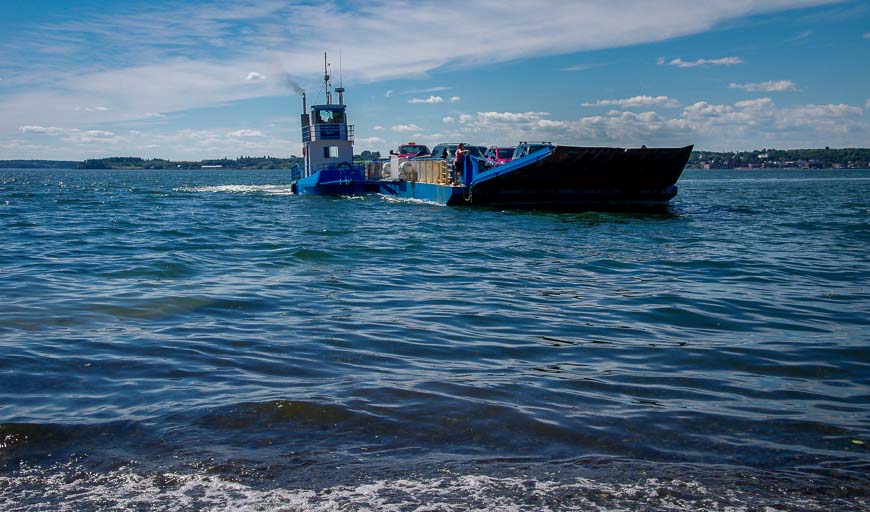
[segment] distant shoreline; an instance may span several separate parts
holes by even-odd
[[[870,169],[870,148],[827,148],[783,150],[767,149],[739,152],[693,151],[686,167],[690,169],[712,170],[721,169],[744,170],[769,169]],[[289,170],[295,165],[303,165],[303,158],[292,155],[287,158],[266,156],[260,157],[240,157],[236,159],[210,159],[198,161],[174,161],[162,159],[144,159],[137,157],[112,157],[80,161],[66,160],[0,160],[0,168],[43,169],[97,169],[142,170],[156,169],[171,170],[213,170],[222,169],[245,170]],[[355,156],[355,160],[366,161],[380,158],[380,153],[365,151]]]

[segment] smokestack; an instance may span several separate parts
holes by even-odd
[[[339,103],[340,105],[344,105],[343,94],[345,91],[344,87],[339,87],[335,89],[337,93],[338,91],[339,97]]]
[[[304,92],[302,93],[303,107],[303,112],[300,117],[303,135],[303,141],[307,140],[309,135],[306,131],[310,123],[310,119],[308,111],[307,113],[306,96]]]

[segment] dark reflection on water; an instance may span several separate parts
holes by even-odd
[[[457,208],[391,202],[378,197],[342,199],[292,196],[280,172],[2,171],[0,179],[0,464],[0,508],[180,508],[275,508],[289,504],[308,510],[387,508],[410,511],[424,505],[457,511],[477,503],[492,510],[760,508],[859,510],[867,505],[870,384],[868,224],[870,178],[865,171],[727,173],[687,171],[674,204],[659,212],[567,212]]]

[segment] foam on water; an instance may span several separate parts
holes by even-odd
[[[169,472],[154,474],[138,473],[135,467],[123,467],[104,473],[90,472],[73,463],[45,468],[22,466],[15,476],[0,476],[0,508],[6,511],[43,510],[73,511],[88,510],[222,510],[261,511],[265,510],[325,512],[342,510],[437,511],[545,511],[566,510],[589,511],[648,510],[692,511],[696,510],[751,511],[798,510],[804,511],[861,510],[870,505],[866,496],[815,494],[807,488],[781,488],[757,478],[750,478],[751,485],[711,487],[690,477],[641,477],[624,481],[581,477],[554,479],[519,476],[502,477],[479,474],[458,474],[447,470],[435,477],[383,479],[323,488],[257,487],[211,474]],[[734,479],[746,478],[735,473]]]
[[[403,198],[378,194],[378,197],[385,201],[395,203],[399,203],[414,204],[436,206],[447,206],[433,201],[422,200],[424,199],[407,198]]]
[[[259,185],[238,184],[234,185],[212,185],[172,188],[176,192],[207,193],[251,194],[286,195],[293,195],[289,185]]]

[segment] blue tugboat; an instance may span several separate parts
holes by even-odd
[[[453,160],[456,144],[439,144],[429,157],[409,157],[395,153],[387,165],[364,167],[353,162],[353,126],[348,125],[342,87],[335,88],[339,103],[333,103],[329,72],[324,55],[324,83],[327,103],[315,105],[301,115],[304,167],[290,187],[297,194],[349,196],[377,193],[388,197],[446,205],[481,205],[502,207],[550,209],[633,208],[644,205],[665,204],[677,194],[676,184],[691,154],[692,146],[676,148],[646,148],[580,147],[545,143],[537,144],[519,143],[512,161],[493,168],[484,159],[464,154],[460,173],[454,169]],[[303,93],[303,113],[307,107]]]
[[[333,103],[333,94],[325,53],[324,55],[324,84],[326,103],[311,106],[309,113],[306,107],[306,97],[303,92],[303,112],[301,119],[304,165],[301,172],[297,169],[293,171],[298,174],[291,184],[291,190],[298,194],[348,196],[379,192],[379,182],[366,179],[365,166],[354,164],[353,157],[353,148],[354,126],[347,124],[346,108],[343,95],[346,90],[342,87],[335,88],[338,98],[338,103]]]

